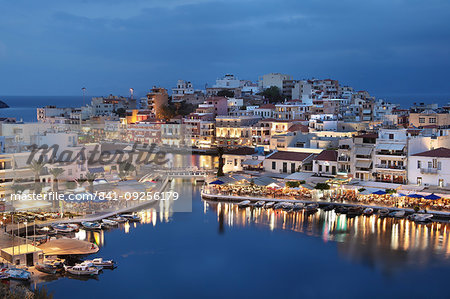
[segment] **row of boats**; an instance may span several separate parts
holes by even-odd
[[[111,217],[103,219],[100,221],[86,221],[80,222],[81,226],[77,224],[71,223],[56,223],[51,226],[53,230],[57,233],[69,233],[78,231],[81,227],[87,230],[99,230],[110,227],[117,226],[121,223],[128,221],[133,222],[138,222],[142,220],[138,215],[132,214],[125,214],[123,215],[118,215]]]
[[[369,216],[375,214],[381,217],[406,218],[413,221],[421,223],[427,223],[432,221],[433,215],[425,213],[417,213],[409,214],[404,210],[399,210],[391,211],[385,208],[376,209],[376,212],[374,208],[361,206],[349,206],[330,204],[326,204],[320,207],[324,211],[334,211],[339,214],[345,214],[349,217],[353,217],[362,215]],[[317,212],[319,208],[319,203],[306,203],[300,202],[296,203],[288,202],[258,201],[253,203],[247,199],[238,203],[239,208],[255,207],[277,209],[282,209],[286,211],[295,211],[304,210],[307,214],[311,214]]]
[[[112,269],[116,268],[116,263],[112,260],[105,260],[102,258],[95,258],[91,260],[86,260],[76,264],[73,266],[69,266],[65,265],[65,260],[57,258],[52,260],[46,260],[35,265],[36,270],[48,274],[59,274],[65,273],[76,276],[92,276],[97,275],[104,269]],[[2,268],[0,271],[0,280],[8,280],[10,279],[22,281],[28,281],[31,277],[31,272],[27,270],[19,268]]]

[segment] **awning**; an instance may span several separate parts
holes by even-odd
[[[285,180],[295,180],[299,181],[306,180],[312,176],[313,176],[314,173],[300,172],[296,172],[291,174],[286,177],[285,176]]]
[[[248,159],[244,161],[243,160],[242,165],[254,166],[257,166],[263,163],[263,160]]]
[[[358,147],[356,150],[356,155],[362,155],[367,156],[371,154],[372,150],[372,148],[364,147]]]
[[[372,161],[357,161],[355,166],[358,168],[369,168],[372,163]]]
[[[376,150],[383,150],[390,151],[388,150],[397,151],[402,151],[404,149],[405,145],[406,144],[378,144],[376,148],[378,149]]]

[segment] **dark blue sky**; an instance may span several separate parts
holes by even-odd
[[[133,0],[54,0],[48,1],[0,0],[0,95],[79,95],[84,85],[91,95],[114,93],[126,95],[130,87],[134,87],[137,94],[142,94],[154,85],[173,87],[178,79],[192,80],[198,89],[226,73],[233,73],[240,78],[256,80],[263,73],[278,72],[291,74],[297,79],[316,77],[331,77],[360,90],[364,89],[376,94],[450,94],[450,1],[384,0],[364,1],[330,0],[326,1],[310,0],[237,0],[217,1],[195,0],[165,0],[155,1]]]

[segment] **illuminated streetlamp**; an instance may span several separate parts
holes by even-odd
[[[132,88],[128,89],[130,90],[130,99],[133,99],[134,89]]]

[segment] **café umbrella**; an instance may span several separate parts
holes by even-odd
[[[407,196],[410,198],[422,198],[423,196],[419,194],[411,194]]]
[[[220,185],[224,184],[224,182],[220,180],[215,180],[215,181],[208,183],[211,185]]]
[[[374,195],[385,195],[386,193],[386,192],[382,190],[379,190],[371,193]]]
[[[433,193],[432,194],[425,196],[424,199],[431,200],[436,200],[441,199],[441,197],[436,195]]]

